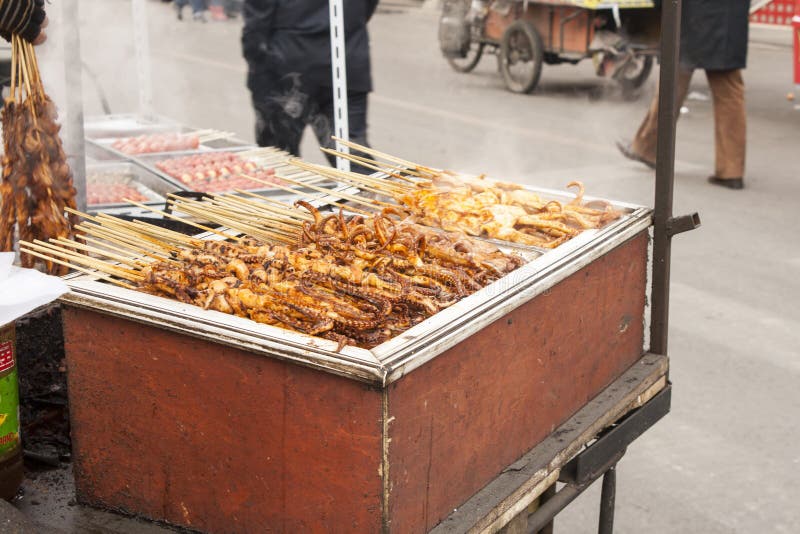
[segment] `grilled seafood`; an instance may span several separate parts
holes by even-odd
[[[410,190],[398,198],[421,224],[442,228],[449,231],[461,230],[470,235],[483,236],[544,248],[553,248],[587,229],[598,228],[622,215],[606,203],[583,203],[584,187],[581,182],[574,181],[567,184],[568,188],[577,188],[576,198],[569,202],[547,201],[515,184],[491,180],[482,176],[476,177],[465,177],[446,171],[436,175],[428,185]]]
[[[446,234],[402,221],[391,210],[366,219],[360,216],[346,217],[341,213],[324,216],[311,205],[300,202],[313,216],[313,220],[303,224],[299,245],[270,245],[250,239],[237,243],[206,240],[201,248],[183,248],[173,253],[170,261],[152,263],[143,268],[140,289],[208,309],[249,318],[256,321],[334,340],[341,346],[345,344],[372,347],[407,329],[520,266],[523,262],[519,257],[502,253],[490,244],[476,242],[461,234]]]

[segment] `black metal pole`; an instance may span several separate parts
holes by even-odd
[[[612,466],[603,476],[600,506],[600,510],[598,532],[600,534],[613,534],[613,528],[615,505],[616,483],[616,466]]]
[[[679,56],[681,0],[664,0],[662,5],[660,50],[661,58],[659,89],[658,135],[654,208],[654,225],[651,327],[650,336],[651,352],[659,354],[667,354],[669,300],[671,236],[668,228],[672,220],[675,142],[675,130],[677,117],[676,86]]]

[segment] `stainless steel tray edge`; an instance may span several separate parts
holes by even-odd
[[[343,376],[373,383],[383,383],[385,376],[383,367],[369,350],[348,346],[337,353],[335,342],[298,333],[269,325],[256,323],[248,319],[199,308],[195,306],[99,282],[89,275],[75,275],[64,278],[72,291],[60,297],[61,301],[77,307],[88,309],[146,324],[279,359],[288,360],[314,368],[319,368]]]
[[[148,324],[319,369],[362,381],[386,385],[425,363],[556,284],[622,243],[651,226],[652,211],[647,208],[630,206],[634,211],[603,229],[587,231],[396,337],[370,350],[348,347],[337,353],[333,342],[182,303],[168,299],[109,285],[89,275],[73,274],[65,278],[73,291],[61,299],[75,306],[86,308]],[[335,198],[335,192],[351,189],[344,184],[329,195]]]

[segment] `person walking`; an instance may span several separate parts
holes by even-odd
[[[299,156],[299,146],[305,126],[310,125],[321,147],[332,148],[334,128],[329,13],[328,0],[245,0],[243,8],[244,25],[241,38],[244,57],[248,65],[247,85],[251,93],[256,117],[256,139],[259,146],[274,146]],[[369,42],[367,25],[377,6],[379,0],[346,0],[344,6],[348,116],[350,140],[367,146],[367,97],[372,88]],[[365,172],[363,167],[354,166],[353,170]],[[329,161],[334,165],[335,158],[326,154]]]
[[[748,34],[749,0],[683,0],[681,19],[680,63],[676,83],[677,110],[681,107],[686,97],[694,69],[705,69],[713,100],[715,133],[715,173],[707,179],[712,184],[738,190],[744,187],[745,152],[746,144],[746,121],[744,87],[742,72],[746,65]],[[625,157],[655,169],[656,157],[658,113],[658,93],[656,93],[648,111],[632,142],[627,144],[618,141],[617,146]]]

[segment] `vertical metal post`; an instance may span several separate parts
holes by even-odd
[[[63,125],[62,141],[73,177],[73,184],[76,190],[76,203],[78,210],[86,211],[86,179],[85,156],[84,120],[80,42],[78,8],[79,0],[64,0],[62,7],[61,16],[63,17],[59,27],[62,32],[62,44],[64,52],[65,106],[66,121]]]
[[[669,300],[671,238],[668,232],[668,225],[672,217],[674,176],[675,130],[677,117],[676,84],[679,55],[681,0],[664,0],[662,5],[660,50],[661,60],[659,91],[658,135],[654,211],[653,265],[650,351],[659,354],[667,354],[667,347]]]
[[[601,534],[612,534],[613,528],[615,504],[616,484],[616,466],[613,466],[604,474],[602,482],[601,500],[598,533]]]
[[[153,105],[148,27],[146,13],[146,0],[132,0],[131,6],[132,12],[134,50],[136,62],[136,66],[139,92],[139,111],[142,115],[147,116],[153,114]]]
[[[336,137],[349,141],[349,125],[347,91],[346,58],[344,21],[343,4],[342,0],[329,0],[331,55],[333,90],[334,129]],[[346,171],[350,171],[350,161],[344,158],[337,157],[337,168]],[[348,148],[342,145],[337,140],[336,149],[342,152],[349,152]]]

